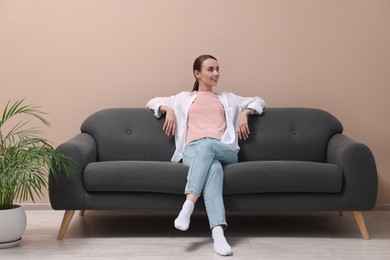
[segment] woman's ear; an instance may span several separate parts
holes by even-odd
[[[198,80],[200,73],[198,70],[194,70],[194,74],[195,78],[197,78]]]

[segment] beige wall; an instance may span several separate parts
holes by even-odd
[[[53,0],[0,0],[0,105],[2,109],[6,100],[15,100],[26,97],[28,103],[40,105],[51,114],[47,118],[53,123],[46,136],[57,145],[78,133],[81,122],[90,114],[100,109],[110,107],[143,107],[150,97],[174,94],[182,90],[190,90],[193,83],[192,62],[198,55],[206,53],[213,54],[219,59],[222,75],[218,90],[229,90],[245,96],[261,95],[267,102],[269,107],[281,107],[298,106],[322,108],[334,114],[343,124],[347,135],[368,145],[374,153],[379,173],[379,203],[390,203],[390,105],[388,101],[390,94],[390,0],[333,0],[325,1],[310,0],[280,1],[240,0],[196,1],[174,0],[109,0],[103,1]]]

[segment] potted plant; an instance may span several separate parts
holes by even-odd
[[[49,122],[43,117],[45,113],[39,110],[39,107],[23,104],[24,100],[19,100],[12,104],[8,101],[0,119],[0,248],[10,247],[18,244],[26,227],[26,216],[22,207],[14,204],[14,200],[22,202],[28,200],[34,201],[35,196],[41,197],[48,184],[48,173],[50,169],[55,177],[62,172],[69,172],[70,166],[70,162],[69,158],[58,152],[52,147],[48,140],[41,137],[42,131],[37,127],[28,126],[36,121],[49,127]]]

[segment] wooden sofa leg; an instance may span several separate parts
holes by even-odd
[[[75,212],[75,210],[66,210],[64,214],[64,216],[62,222],[57,238],[57,240],[63,240],[65,234],[71,221],[73,216]]]
[[[368,240],[370,239],[365,223],[363,215],[360,211],[352,211],[352,214],[357,224],[361,234],[363,238],[363,239]]]
[[[85,210],[80,210],[79,215],[80,216],[84,216],[85,212]]]

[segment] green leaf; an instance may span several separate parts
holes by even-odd
[[[70,172],[71,166],[70,158],[58,152],[51,146],[49,141],[41,137],[42,132],[36,127],[28,127],[29,123],[34,119],[38,119],[43,125],[49,126],[49,122],[43,117],[46,113],[40,111],[38,107],[30,105],[23,105],[24,99],[11,104],[8,102],[4,109],[0,122],[0,210],[12,208],[13,200],[24,201],[30,199],[34,202],[36,196],[40,197],[43,196],[43,189],[46,189],[48,185],[48,174],[50,170],[54,178]],[[5,134],[1,128],[12,118],[21,115],[29,118],[15,123]]]

